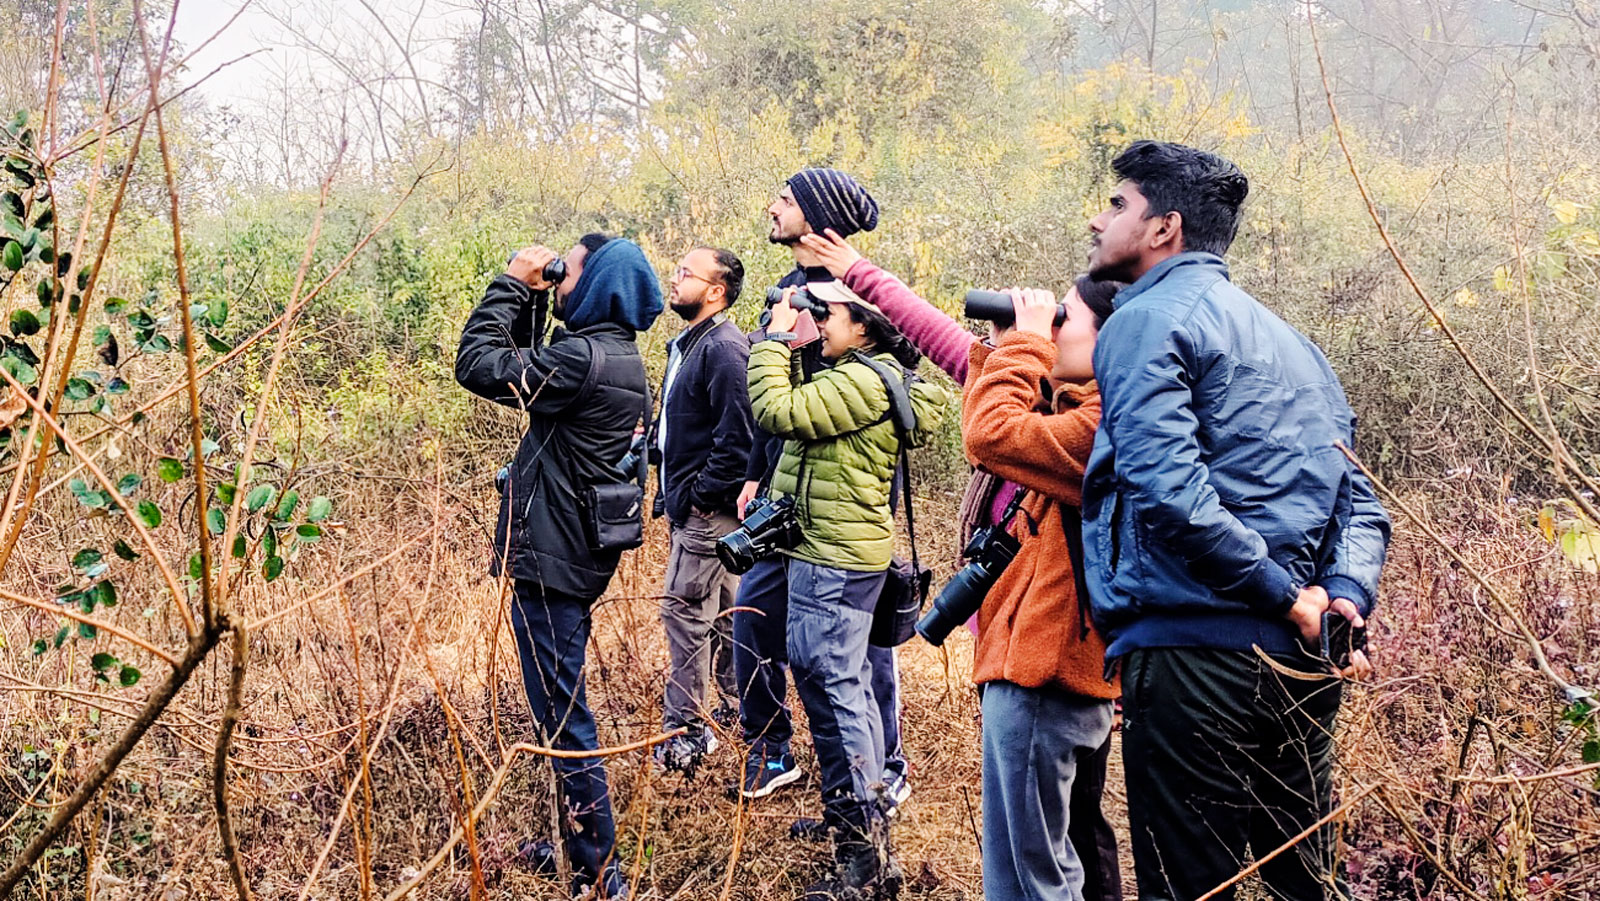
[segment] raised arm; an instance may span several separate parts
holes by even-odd
[[[532,292],[523,282],[502,273],[490,283],[481,302],[469,316],[461,336],[455,366],[456,381],[477,396],[511,407],[538,413],[558,412],[571,402],[587,377],[589,350],[587,341],[569,340],[534,351],[532,347]]]
[[[813,440],[833,437],[860,430],[881,420],[889,407],[887,391],[876,374],[861,363],[844,363],[819,373],[810,380],[798,384],[793,372],[791,348],[781,341],[768,340],[757,343],[751,350],[748,373],[748,388],[756,422],[762,428],[780,437]]]

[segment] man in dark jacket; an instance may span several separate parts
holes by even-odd
[[[528,412],[529,425],[505,480],[496,529],[493,573],[510,575],[515,588],[511,617],[526,692],[542,742],[567,751],[597,748],[596,723],[586,703],[584,670],[591,604],[604,592],[619,562],[620,551],[594,549],[585,530],[580,500],[588,487],[627,480],[617,469],[627,452],[636,423],[648,418],[646,372],[634,340],[663,309],[656,277],[637,244],[588,234],[566,255],[567,277],[553,287],[541,274],[556,255],[543,246],[522,250],[491,284],[463,330],[456,363],[457,382],[479,396]],[[615,831],[604,769],[600,759],[553,759],[565,807],[559,819],[576,889],[594,885],[603,897],[625,896],[627,889],[614,860]],[[534,324],[552,286],[554,315],[565,322],[544,346]],[[525,843],[524,852],[540,867],[554,862],[549,843]]]
[[[787,705],[786,647],[787,581],[781,556],[761,561],[741,577],[733,624],[736,674],[740,693],[740,715],[743,737],[750,744],[741,789],[747,798],[760,798],[803,777],[790,752],[792,723]],[[797,266],[776,283],[778,287],[801,287],[810,283],[835,279],[799,238],[831,229],[843,237],[876,227],[880,211],[875,200],[852,176],[835,169],[809,168],[790,177],[766,211],[772,223],[768,241],[791,248]],[[872,688],[883,725],[885,750],[884,794],[895,805],[909,796],[908,766],[901,746],[898,677],[893,649],[869,647],[868,656],[873,671]],[[736,507],[741,513],[775,471],[784,442],[756,426],[743,488]],[[798,354],[802,366],[820,368],[819,344],[811,344]],[[818,823],[805,822],[801,832],[815,833]]]
[[[1251,852],[1259,859],[1312,825],[1331,809],[1332,732],[1343,683],[1318,655],[1324,611],[1362,626],[1374,603],[1390,531],[1388,520],[1369,483],[1337,447],[1353,443],[1354,421],[1337,377],[1314,344],[1229,281],[1222,255],[1233,240],[1249,184],[1237,167],[1222,158],[1180,145],[1140,141],[1112,162],[1120,181],[1106,210],[1092,221],[1091,275],[1128,282],[1099,336],[1093,363],[1103,401],[1103,417],[1086,477],[1083,510],[1087,578],[1095,622],[1109,639],[1108,660],[1121,663],[1124,698],[1123,748],[1132,844],[1141,899],[1194,899],[1239,872]],[[1282,900],[1345,897],[1331,824],[1260,868],[1269,894]],[[1366,676],[1371,666],[1359,650],[1343,675]]]
[[[672,531],[661,613],[668,641],[670,664],[663,709],[664,728],[688,727],[689,731],[657,747],[656,758],[664,767],[690,772],[718,742],[703,718],[711,703],[709,684],[713,672],[722,696],[717,709],[730,708],[738,696],[733,670],[730,608],[734,605],[739,579],[725,570],[715,553],[716,541],[739,526],[736,503],[749,453],[753,420],[746,383],[749,343],[725,312],[739,297],[745,273],[741,261],[728,250],[700,247],[685,255],[671,277],[669,305],[688,325],[670,342],[655,442],[660,449],[660,497]]]

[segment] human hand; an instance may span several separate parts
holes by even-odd
[[[1351,652],[1349,666],[1337,672],[1345,679],[1364,680],[1372,676],[1374,668],[1364,649],[1356,649]],[[1345,598],[1333,598],[1330,604],[1329,610],[1348,619],[1353,629],[1364,628],[1366,624],[1357,606],[1352,600]]]
[[[835,278],[842,279],[852,266],[862,258],[861,254],[833,229],[826,229],[826,237],[813,233],[802,236],[800,240],[803,246],[812,251],[819,261]]]
[[[1284,617],[1296,625],[1306,645],[1313,650],[1319,647],[1321,635],[1321,616],[1330,606],[1330,601],[1326,592],[1322,587],[1313,585],[1301,589],[1294,604]]]
[[[1015,330],[1015,322],[1003,324],[990,320],[990,329],[989,344],[995,345],[1008,334]],[[1003,292],[1013,296],[1013,306],[1016,302],[1015,294],[1020,289],[1012,288]]]
[[[767,333],[780,332],[793,332],[799,313],[789,302],[797,289],[791,287],[784,289],[782,300],[771,308],[771,315],[767,329]]]
[[[536,290],[548,290],[552,285],[544,279],[543,272],[546,265],[559,257],[554,251],[540,244],[519,250],[507,266],[507,274]]]
[[[743,486],[736,500],[736,511],[740,520],[744,520],[746,507],[755,497],[759,489],[759,481],[746,481]]]
[[[1048,339],[1052,338],[1057,308],[1056,297],[1051,291],[1040,289],[1024,289],[1012,288],[1007,293],[1011,296],[1015,310],[1015,326],[1018,331],[1039,335]]]

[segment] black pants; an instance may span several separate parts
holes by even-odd
[[[1069,817],[1068,838],[1076,853],[1084,872],[1083,896],[1086,901],[1122,901],[1122,887],[1116,834],[1101,806],[1112,742],[1109,736],[1094,754],[1081,760],[1070,792],[1068,805]]]
[[[586,703],[584,670],[592,601],[546,591],[536,582],[517,580],[510,616],[521,663],[522,678],[540,740],[561,750],[593,750],[598,747],[596,723]],[[608,863],[614,872],[615,829],[603,758],[552,758],[560,790],[562,838],[571,863],[575,887],[595,883]]]
[[[1123,748],[1132,847],[1141,901],[1192,901],[1234,876],[1247,865],[1246,850],[1259,857],[1274,851],[1331,810],[1332,731],[1341,698],[1342,684],[1336,679],[1299,680],[1275,671],[1252,652],[1176,648],[1135,651],[1123,658],[1124,705]],[[1307,901],[1349,897],[1336,865],[1336,829],[1331,823],[1260,868],[1261,877],[1272,898]],[[1314,660],[1283,659],[1285,666],[1307,672],[1318,671]],[[1217,897],[1232,901],[1232,890]]]

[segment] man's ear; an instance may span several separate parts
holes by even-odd
[[[1149,236],[1150,248],[1157,251],[1168,250],[1175,253],[1183,251],[1182,217],[1180,212],[1173,210],[1155,220],[1157,224]]]

